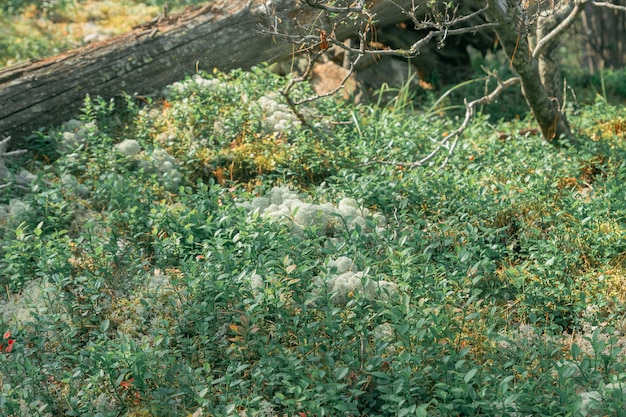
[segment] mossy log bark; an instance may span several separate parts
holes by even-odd
[[[13,136],[13,146],[19,146],[20,139],[35,130],[59,124],[78,112],[86,94],[98,95],[107,99],[117,96],[123,91],[129,93],[150,94],[198,70],[249,68],[259,63],[276,61],[287,58],[292,52],[292,44],[285,41],[277,41],[262,33],[262,28],[270,26],[272,19],[279,19],[283,28],[293,28],[293,32],[318,18],[317,11],[303,6],[299,0],[225,0],[221,3],[214,2],[188,9],[178,14],[165,17],[137,28],[131,32],[100,43],[93,44],[49,58],[0,69],[0,137]],[[374,0],[371,6],[379,25],[395,23],[406,18],[399,7],[411,7],[411,0]],[[336,38],[346,37],[351,34],[338,31]]]

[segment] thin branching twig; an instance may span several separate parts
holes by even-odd
[[[576,1],[574,7],[570,13],[548,34],[538,41],[532,53],[532,57],[536,59],[545,47],[555,40],[559,36],[573,24],[575,20],[578,16],[583,10],[584,6],[587,2],[587,0],[583,0],[581,1]]]
[[[24,150],[7,151],[11,137],[10,136],[0,141],[0,189],[8,187],[13,183],[20,188],[27,189],[27,186],[30,182],[28,178],[18,175],[14,176],[14,181],[9,183],[3,183],[4,179],[9,176],[9,171],[6,166],[5,159],[7,158],[20,156],[26,153],[28,151]]]
[[[456,147],[461,136],[468,126],[475,112],[475,107],[478,106],[492,103],[504,90],[513,85],[520,83],[520,77],[512,77],[503,82],[499,82],[497,87],[491,93],[470,102],[465,101],[465,116],[460,126],[452,132],[444,137],[440,141],[433,140],[436,144],[432,151],[418,161],[404,162],[406,161],[388,161],[384,160],[374,161],[370,161],[362,165],[372,165],[376,164],[391,165],[404,168],[414,168],[422,166],[428,162],[443,149],[447,150],[447,155],[440,168],[445,167]]]
[[[613,9],[615,10],[626,11],[626,6],[618,5],[616,5],[607,1],[603,2],[596,1],[592,1],[592,5],[599,7],[603,7]]]
[[[319,1],[315,0],[306,0],[307,5],[313,8],[319,9],[327,12],[334,13],[364,13],[364,5],[362,0],[357,2],[360,4],[357,6],[346,6],[342,7],[336,6],[332,6],[324,4]]]
[[[304,0],[302,4],[320,11],[312,22],[296,22],[298,30],[302,29],[302,35],[280,32],[278,18],[271,20],[271,15],[268,10],[268,16],[272,23],[265,33],[297,45],[297,52],[305,52],[309,55],[307,68],[302,75],[292,77],[282,93],[292,111],[305,126],[310,126],[303,114],[298,110],[298,106],[325,97],[332,96],[344,87],[354,72],[356,64],[365,56],[392,56],[413,57],[419,54],[426,44],[435,38],[440,48],[449,36],[456,36],[499,28],[503,23],[494,21],[473,23],[475,19],[489,14],[493,2],[486,2],[486,6],[461,16],[458,15],[458,7],[445,3],[445,10],[440,12],[430,7],[432,13],[421,19],[417,17],[419,5],[414,1],[409,11],[393,0],[386,0],[392,5],[399,8],[399,13],[403,14],[411,20],[416,30],[428,30],[426,34],[407,48],[401,49],[375,46],[376,44],[369,41],[373,38],[375,17],[363,0],[347,2],[345,6],[330,4],[325,0]],[[311,78],[313,64],[326,52],[329,43],[344,53],[344,67],[349,69],[337,87],[328,92],[297,100],[292,97],[292,90],[295,84]],[[472,101],[464,100],[465,116],[461,124],[448,135],[440,139],[431,139],[435,144],[433,150],[419,160],[409,162],[387,161],[371,161],[365,164],[387,164],[409,168],[423,166],[434,158],[441,151],[448,151],[441,167],[446,165],[475,112],[475,106],[491,103],[508,87],[521,82],[520,77],[513,77],[500,83],[492,92]],[[537,60],[549,45],[569,28],[587,4],[621,10],[626,10],[626,6],[613,5],[610,1],[572,0],[567,7],[554,10],[539,8],[533,11],[533,16],[525,16],[524,22],[528,25],[542,13],[558,13],[553,16],[559,23],[547,35],[538,40],[532,51],[532,59]],[[356,30],[360,45],[354,46],[342,42],[334,37],[336,27],[347,21],[351,22],[349,26]],[[323,39],[316,32],[325,33],[322,21],[333,22],[333,35]],[[506,7],[515,8],[518,2],[508,2]],[[320,48],[323,43],[326,47]]]

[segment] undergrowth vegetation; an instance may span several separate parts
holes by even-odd
[[[130,31],[133,26],[148,22],[161,13],[164,5],[168,5],[170,11],[179,11],[184,6],[202,3],[205,0],[96,0],[3,0],[0,4],[0,67],[14,64],[32,59],[40,59],[93,42],[100,41]]]
[[[459,123],[432,110],[416,110],[402,94],[386,106],[351,106],[327,98],[301,110],[310,121],[308,127],[290,113],[278,91],[285,81],[261,67],[248,72],[201,74],[169,86],[161,99],[145,102],[128,97],[117,104],[87,97],[81,117],[32,141],[39,154],[19,162],[38,176],[29,192],[3,190],[0,223],[0,332],[7,332],[0,348],[0,414],[7,416],[450,416],[455,415],[520,416],[625,415],[624,304],[626,113],[601,99],[571,115],[580,144],[553,146],[527,132],[531,119],[499,122],[479,114],[444,170],[438,170],[443,154],[428,167],[408,169],[388,161],[410,161],[432,149],[432,138],[442,137]]]

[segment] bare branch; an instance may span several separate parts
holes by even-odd
[[[401,9],[403,13],[411,17],[417,29],[435,29],[416,42],[408,49],[360,49],[352,48],[334,39],[327,39],[332,43],[343,50],[352,54],[363,54],[380,56],[384,55],[401,56],[409,58],[415,57],[425,45],[434,38],[443,38],[494,29],[497,27],[497,23],[485,23],[467,27],[452,28],[478,16],[487,10],[488,6],[464,16],[457,17],[441,22],[418,22],[413,13],[405,10],[391,0],[389,1]],[[358,0],[358,6],[339,7],[324,4],[319,0],[305,0],[306,4],[313,8],[319,9],[327,12],[347,14],[361,13],[366,29],[360,29],[360,34],[367,33],[372,24],[373,15],[363,6],[363,0]],[[312,29],[307,29],[309,35],[294,35],[278,32],[277,22],[273,22],[270,29],[261,29],[261,33],[283,39],[304,48],[319,43],[319,36],[311,34]]]
[[[341,81],[337,87],[330,91],[326,93],[317,95],[300,100],[293,104],[297,106],[310,102],[323,98],[335,95],[338,92],[344,88],[346,83],[350,77],[354,74],[354,69],[356,65],[363,55],[360,55],[351,62],[348,71]]]
[[[426,22],[418,22],[415,18],[413,21],[415,25],[415,29],[419,30],[424,29],[440,29],[446,27],[451,27],[463,23],[484,13],[488,9],[488,5],[481,9],[464,16],[458,17],[454,17],[451,21],[437,22],[428,21]]]
[[[19,150],[11,151],[7,152],[8,146],[11,138],[10,136],[0,141],[0,189],[9,187],[12,183],[2,183],[8,175],[9,177],[9,171],[5,163],[5,157],[13,157],[22,155],[28,152],[25,150]],[[30,181],[27,177],[15,174],[13,183],[19,187],[26,190],[29,183],[30,185]]]
[[[466,110],[464,120],[458,128],[437,142],[435,147],[428,155],[417,161],[409,162],[387,161],[372,161],[363,165],[371,165],[375,164],[392,165],[405,168],[415,168],[424,165],[429,161],[443,149],[447,149],[447,155],[440,168],[444,168],[455,149],[462,134],[466,129],[474,114],[476,106],[488,104],[492,103],[504,90],[513,85],[517,84],[521,81],[519,77],[513,77],[503,82],[499,82],[497,87],[489,94],[468,103],[465,99],[465,106]]]
[[[10,156],[19,156],[24,154],[28,152],[25,150],[20,150],[6,152],[11,139],[11,137],[9,136],[0,141],[0,158]]]
[[[307,65],[307,67],[302,75],[298,77],[292,76],[289,81],[288,85],[281,91],[281,94],[285,99],[289,107],[292,112],[300,121],[304,126],[311,127],[306,119],[302,113],[297,109],[297,103],[293,99],[291,95],[291,90],[295,85],[296,83],[305,81],[309,76],[311,72],[313,63],[324,52],[319,50],[313,58],[309,55]]]
[[[309,123],[297,107],[303,104],[311,102],[326,97],[332,96],[345,87],[345,85],[348,80],[354,73],[355,66],[364,55],[363,51],[365,50],[365,41],[364,37],[361,37],[360,48],[356,57],[350,61],[350,68],[337,87],[327,93],[319,94],[296,101],[294,101],[290,93],[295,84],[307,80],[310,76],[313,67],[313,63],[322,55],[324,54],[325,50],[320,50],[311,57],[309,56],[307,67],[301,76],[291,78],[287,86],[281,92],[291,110],[302,123],[304,125],[310,127]]]
[[[317,0],[306,0],[307,5],[311,7],[333,13],[361,13],[365,10],[361,0],[359,1],[360,5],[355,7],[351,6],[339,7],[326,5],[321,3]]]
[[[497,87],[489,94],[473,101],[469,103],[465,102],[466,111],[464,120],[460,127],[446,138],[449,141],[451,137],[454,137],[454,141],[448,150],[448,154],[442,165],[443,168],[447,163],[450,157],[454,151],[461,135],[465,130],[469,124],[471,118],[474,114],[474,109],[476,106],[488,104],[492,103],[504,90],[513,85],[520,83],[521,79],[518,77],[512,77],[503,82],[499,82]]]
[[[474,33],[482,30],[493,29],[497,27],[497,23],[486,23],[477,26],[454,29],[432,31],[416,42],[408,49],[366,49],[362,51],[350,47],[338,42],[333,42],[334,44],[348,52],[355,53],[361,53],[368,55],[374,55],[381,56],[385,55],[400,56],[411,58],[419,54],[421,48],[434,38],[441,36],[453,36],[468,33]]]
[[[626,6],[616,5],[611,3],[607,1],[603,2],[596,1],[592,1],[592,5],[599,7],[604,7],[608,8],[622,11],[626,11]]]
[[[574,21],[583,10],[585,5],[590,0],[576,0],[574,7],[567,17],[560,22],[553,30],[544,37],[538,41],[533,51],[532,56],[536,59],[544,48],[553,41],[572,25]]]
[[[475,33],[482,30],[497,28],[498,23],[485,23],[479,25],[468,27],[453,29],[445,29],[429,32],[425,37],[414,43],[406,53],[402,53],[402,50],[395,50],[396,55],[400,54],[405,56],[412,57],[418,54],[419,50],[429,41],[433,38],[439,36],[453,36],[468,33]],[[377,51],[374,53],[385,53],[390,54],[394,52],[394,49],[389,51]]]
[[[498,28],[498,23],[490,22],[464,27],[460,26],[488,11],[488,6],[464,16],[456,16],[456,9],[451,11],[446,7],[445,16],[437,17],[436,21],[419,23],[415,17],[415,5],[410,13],[403,8],[403,12],[409,15],[415,24],[416,28],[427,28],[431,30],[407,49],[368,49],[367,35],[372,28],[373,16],[365,8],[362,0],[345,7],[327,5],[321,0],[303,0],[311,7],[328,12],[347,15],[360,14],[361,26],[358,32],[359,43],[358,48],[343,43],[332,37],[323,40],[343,50],[349,62],[349,69],[337,87],[326,93],[298,100],[293,99],[291,91],[295,84],[308,79],[312,71],[313,63],[325,52],[325,48],[314,53],[311,49],[320,44],[320,37],[313,34],[314,27],[304,28],[308,35],[294,35],[279,33],[277,26],[273,25],[268,33],[287,40],[299,46],[300,52],[306,51],[309,57],[307,67],[302,75],[292,77],[287,86],[283,89],[282,94],[293,113],[299,118],[303,125],[310,126],[302,113],[298,110],[298,106],[325,97],[333,95],[343,88],[353,73],[355,66],[364,55],[390,55],[410,57],[417,55],[426,43],[437,38],[441,43],[449,36],[460,35]],[[456,147],[460,137],[467,127],[474,113],[475,106],[488,103],[494,100],[503,90],[520,81],[518,78],[514,78],[499,83],[492,93],[471,102],[465,102],[466,113],[465,118],[459,127],[449,135],[440,140],[432,139],[435,144],[431,152],[418,161],[410,162],[394,162],[376,161],[372,163],[387,163],[399,166],[415,167],[424,165],[438,154],[442,149],[446,149],[448,154],[444,162],[444,166]]]
[[[360,42],[358,49],[350,48],[343,44],[332,39],[328,39],[328,41],[340,46],[351,52],[356,52],[356,57],[350,61],[350,68],[337,87],[326,93],[320,94],[297,101],[293,100],[289,92],[297,82],[302,82],[309,78],[311,73],[313,64],[318,58],[324,54],[326,50],[320,50],[311,58],[309,58],[307,67],[302,75],[298,77],[292,77],[288,84],[282,92],[291,110],[300,120],[305,125],[309,125],[303,116],[297,109],[297,106],[336,94],[339,91],[344,88],[345,84],[353,73],[356,65],[365,54],[366,49],[366,40],[363,33],[359,33]],[[365,28],[364,33],[369,29]]]

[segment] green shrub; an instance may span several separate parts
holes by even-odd
[[[410,169],[402,164],[432,151],[433,141],[453,129],[458,120],[413,107],[399,95],[394,107],[354,106],[328,99],[303,109],[314,120],[308,128],[291,116],[276,91],[285,81],[260,67],[248,72],[201,74],[169,87],[164,99],[139,105],[129,97],[116,103],[88,97],[82,115],[36,140],[46,144],[50,163],[29,165],[39,178],[26,194],[12,194],[0,211],[1,331],[8,332],[0,347],[0,363],[16,372],[3,373],[0,388],[1,415],[187,416],[200,410],[201,415],[436,416],[463,415],[591,415],[598,412],[620,415],[623,410],[624,361],[623,282],[624,143],[620,128],[624,113],[602,100],[573,114],[572,123],[582,140],[575,146],[553,147],[523,132],[529,121],[495,122],[483,115],[475,117],[444,170],[437,170],[444,154],[427,167]]]

